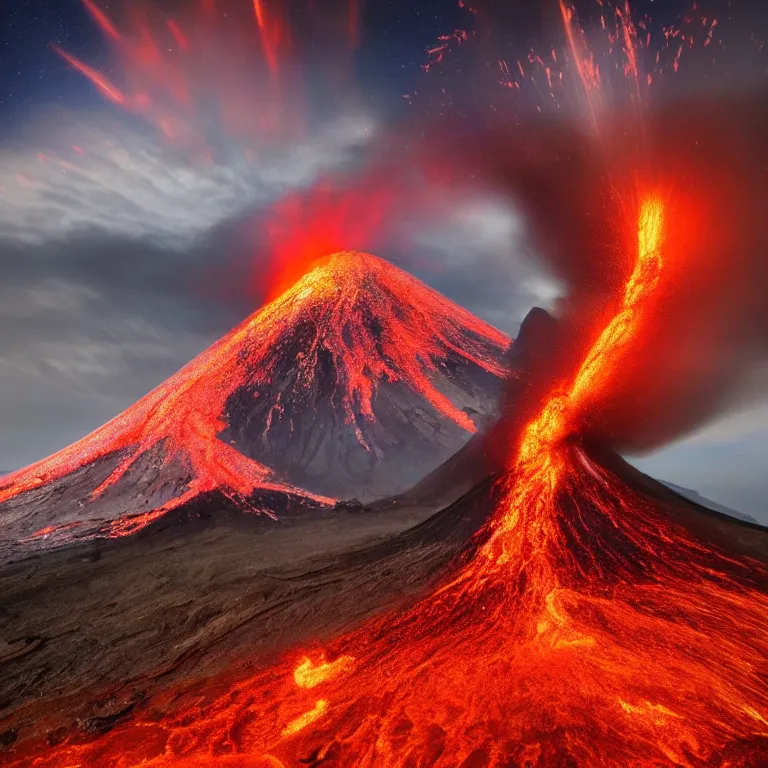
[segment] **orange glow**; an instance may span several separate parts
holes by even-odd
[[[262,0],[253,0],[254,10],[256,17],[258,25],[261,29],[265,27],[265,19]]]
[[[632,21],[629,1],[625,0],[624,6],[623,10],[617,7],[616,12],[623,39],[623,45],[626,58],[625,74],[634,80],[636,92],[639,98],[639,74],[637,58],[637,31]]]
[[[316,665],[310,659],[305,657],[299,665],[294,671],[294,679],[297,685],[302,688],[313,688],[322,683],[334,677],[340,673],[350,668],[354,662],[353,658],[349,656],[342,656],[332,662],[326,662],[324,656]]]
[[[275,204],[269,214],[267,226],[268,243],[267,248],[268,264],[266,269],[253,276],[258,287],[266,284],[268,301],[278,296],[293,284],[313,266],[318,264],[330,254],[342,251],[370,247],[388,219],[388,215],[398,200],[395,191],[382,182],[372,189],[336,190],[330,181],[321,180],[307,192],[290,194]]]
[[[104,12],[91,0],[83,0],[83,4],[96,22],[106,35],[115,40],[120,40],[120,34]]]
[[[597,124],[596,107],[596,101],[599,96],[600,84],[600,74],[592,53],[583,38],[583,32],[576,26],[575,13],[572,7],[568,6],[564,0],[559,0],[559,6],[566,35],[572,58],[585,93],[593,123]]]
[[[260,34],[262,48],[270,73],[274,76],[277,72],[278,67],[277,48],[280,41],[281,32],[279,24],[275,19],[269,18],[268,20],[265,10],[263,0],[253,0],[254,10]]]
[[[324,700],[318,700],[313,708],[289,723],[282,731],[282,735],[286,737],[294,735],[319,719],[325,714],[328,708],[328,702]]]
[[[637,313],[642,304],[658,285],[663,264],[661,248],[664,237],[664,207],[660,198],[654,196],[645,200],[641,207],[638,223],[638,255],[634,269],[625,287],[622,309],[611,321],[590,351],[580,369],[570,394],[570,399],[579,405],[589,393],[597,393],[599,375],[607,379],[607,353],[615,356],[637,334]]]

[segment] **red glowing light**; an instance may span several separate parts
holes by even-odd
[[[253,0],[254,10],[259,30],[262,48],[270,72],[273,77],[277,74],[278,66],[278,60],[277,49],[281,42],[287,31],[276,17],[267,16],[263,0]]]
[[[114,40],[119,40],[121,35],[103,11],[91,0],[83,0],[83,4],[87,10],[105,34]]]
[[[275,205],[268,215],[267,230],[268,265],[266,274],[260,273],[254,276],[258,285],[268,285],[267,299],[272,299],[281,294],[313,265],[336,252],[370,247],[387,221],[387,217],[397,201],[397,192],[382,183],[374,188],[342,190],[335,188],[332,181],[321,181],[306,193],[291,193]]]
[[[181,51],[185,51],[188,50],[189,44],[185,36],[176,22],[171,18],[167,23],[168,28]]]
[[[103,75],[58,47],[52,46],[54,50],[72,66],[80,72],[96,85],[105,97],[115,103],[122,105],[126,104],[126,96]]]
[[[176,498],[160,507],[111,524],[110,536],[126,535],[201,494],[217,490],[244,503],[258,489],[290,491],[328,504],[333,500],[305,493],[275,479],[271,469],[249,458],[218,438],[227,427],[226,404],[231,394],[241,386],[269,390],[286,341],[297,327],[313,326],[316,338],[303,341],[296,363],[297,374],[293,387],[283,390],[263,428],[267,440],[273,414],[294,400],[300,404],[320,365],[319,356],[330,353],[338,376],[338,390],[334,395],[363,447],[368,447],[359,420],[375,421],[373,406],[380,381],[400,381],[418,393],[437,410],[471,433],[476,430],[473,421],[432,383],[442,360],[453,353],[501,377],[505,374],[498,354],[509,346],[507,337],[452,303],[411,276],[373,256],[355,251],[329,256],[289,288],[123,414],[79,442],[45,460],[0,480],[0,504],[23,492],[56,480],[87,464],[120,450],[125,454],[117,467],[92,495],[95,499],[123,478],[139,457],[154,449],[161,449],[164,465],[176,461],[189,468],[192,479]],[[382,320],[378,334],[371,331],[367,320],[372,316]],[[476,341],[466,343],[466,330]]]
[[[259,0],[228,0],[219,7],[211,0],[187,5],[173,17],[165,16],[159,8],[139,2],[115,10],[116,21],[111,20],[92,0],[84,0],[85,7],[112,44],[118,78],[115,84],[103,73],[57,47],[56,51],[97,86],[107,98],[151,122],[169,138],[186,145],[200,155],[211,150],[212,141],[210,135],[218,126],[200,120],[201,113],[214,111],[226,130],[238,139],[293,137],[301,130],[301,89],[286,65],[294,59],[289,28],[278,6]],[[257,35],[251,25],[243,23],[245,13],[256,19]],[[167,130],[170,123],[184,126],[184,130]],[[279,85],[275,80],[279,71],[281,75]]]
[[[559,5],[568,43],[573,61],[587,98],[593,123],[597,122],[596,111],[596,101],[600,88],[600,73],[591,50],[587,45],[582,31],[576,24],[575,13],[572,7],[568,6],[564,0],[559,0]]]

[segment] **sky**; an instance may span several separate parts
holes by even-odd
[[[440,56],[441,36],[450,36],[446,58],[472,43],[451,35],[476,23],[469,9],[450,0],[361,3],[356,25],[345,6],[314,17],[307,13],[299,17],[290,51],[278,34],[274,46],[280,74],[271,75],[249,1],[216,0],[212,17],[201,16],[207,2],[96,3],[125,37],[148,26],[162,43],[160,53],[138,46],[121,48],[78,0],[41,0],[12,4],[0,63],[0,471],[21,467],[66,446],[122,411],[256,309],[262,297],[257,274],[268,253],[268,222],[275,203],[293,192],[301,193],[330,174],[342,174],[401,150],[402,140],[384,141],[392,133],[417,143],[447,125],[455,136],[479,119],[477,103],[502,111],[507,93],[496,74],[474,87],[488,61],[451,69],[424,65]],[[489,189],[454,189],[448,183],[435,206],[415,209],[371,240],[371,250],[414,273],[447,296],[513,336],[531,305],[551,306],[563,288],[538,261],[529,243],[523,218],[510,202]],[[768,407],[758,396],[654,455],[638,460],[638,465],[655,476],[689,488],[768,523]],[[552,11],[531,0],[498,17],[497,30],[507,46],[525,51],[541,40]],[[105,75],[120,91],[123,104],[116,103],[56,51],[56,47]],[[184,45],[198,46],[194,64],[179,66],[182,45],[166,24],[170,18],[185,32]],[[637,4],[641,12],[655,8],[652,0]],[[664,13],[678,13],[679,4],[666,4]]]

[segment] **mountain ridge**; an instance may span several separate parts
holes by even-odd
[[[264,306],[122,414],[66,449],[0,479],[0,508],[6,537],[12,528],[16,538],[128,534],[207,492],[218,491],[247,510],[270,515],[275,494],[305,506],[329,506],[338,499],[360,495],[386,496],[407,486],[452,454],[473,432],[494,418],[505,375],[509,338],[405,272],[370,254],[346,252],[325,258],[281,296]]]

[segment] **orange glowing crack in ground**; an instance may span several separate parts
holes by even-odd
[[[665,208],[661,199],[650,195],[639,211],[638,257],[618,311],[592,346],[570,384],[558,390],[528,425],[504,483],[504,492],[477,553],[446,583],[403,614],[384,614],[318,652],[268,668],[211,700],[201,699],[173,715],[139,717],[91,744],[65,744],[35,761],[33,765],[165,766],[279,766],[308,765],[384,767],[625,766],[758,766],[768,761],[768,605],[765,567],[753,561],[732,558],[696,540],[670,518],[671,508],[632,489],[594,461],[576,440],[568,439],[584,405],[604,387],[639,329],[663,268]]]
[[[191,474],[186,489],[163,507],[112,524],[110,535],[126,535],[146,525],[155,518],[201,494],[216,489],[244,503],[256,489],[291,491],[324,502],[333,502],[279,482],[268,467],[250,459],[218,437],[227,427],[226,406],[231,393],[246,385],[268,394],[274,391],[275,369],[290,348],[295,329],[310,329],[310,334],[301,336],[292,386],[283,386],[263,429],[267,439],[275,412],[285,408],[291,399],[305,399],[320,366],[318,356],[327,352],[333,359],[338,389],[329,395],[342,409],[364,447],[369,448],[359,423],[375,420],[374,403],[380,382],[402,382],[418,393],[440,413],[471,433],[476,429],[472,420],[435,386],[434,379],[448,356],[457,356],[501,377],[505,375],[500,353],[510,344],[508,338],[406,273],[373,256],[357,252],[343,252],[327,258],[286,291],[118,417],[75,444],[41,462],[1,479],[0,504],[23,492],[54,481],[109,454],[121,452],[118,466],[92,495],[95,499],[120,480],[143,454],[160,448],[165,465],[178,460]],[[375,334],[369,321],[378,318],[381,327]]]

